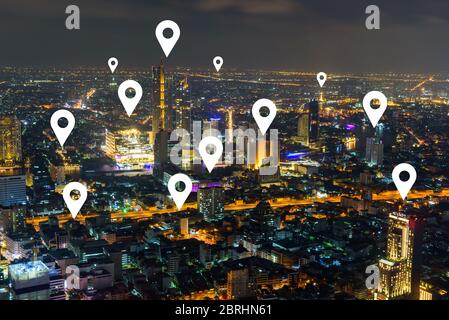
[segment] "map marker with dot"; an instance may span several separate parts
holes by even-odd
[[[84,204],[87,198],[87,189],[85,185],[78,182],[71,182],[64,187],[63,194],[63,198],[73,218],[74,219],[75,219],[79,212],[81,208]],[[74,199],[70,196],[72,191],[78,191],[80,195],[78,199]]]
[[[325,83],[327,79],[327,74],[323,72],[319,72],[316,77],[317,80],[321,88],[322,87]]]
[[[215,166],[222,156],[223,150],[223,146],[221,140],[213,136],[209,136],[204,138],[200,141],[198,149],[201,157],[207,168],[210,174]],[[214,146],[214,150],[212,154],[208,153],[207,147],[211,145]]]
[[[166,56],[167,57],[168,57],[178,40],[180,36],[180,29],[176,22],[169,20],[164,20],[157,25],[155,32],[156,37]],[[173,33],[171,37],[167,38],[163,35],[165,29],[170,29]]]
[[[115,73],[114,72],[116,69],[118,65],[118,61],[115,57],[111,57],[108,61],[108,65],[111,71],[111,73]]]
[[[70,111],[66,110],[59,110],[55,112],[54,112],[52,116],[51,117],[50,123],[53,130],[62,148],[64,144],[72,131],[75,125],[75,119],[73,115]],[[66,127],[60,127],[58,121],[63,118],[64,118],[66,119],[68,123]]]
[[[135,108],[141,99],[143,93],[141,85],[137,82],[133,80],[127,80],[123,82],[119,85],[118,92],[118,96],[128,115],[129,117],[132,114]],[[129,88],[134,89],[135,93],[134,97],[130,98],[126,95],[126,90],[131,89]]]
[[[264,136],[266,132],[270,126],[274,119],[276,115],[276,107],[274,103],[270,100],[268,99],[258,99],[254,104],[252,108],[252,114],[259,128]],[[269,110],[269,114],[265,117],[260,114],[260,109],[263,107],[267,107]]]
[[[392,174],[392,178],[403,200],[405,200],[406,197],[416,181],[417,175],[416,171],[414,167],[407,163],[401,163],[394,168]],[[404,171],[408,173],[409,177],[407,181],[402,181],[400,178],[400,174]]]
[[[219,72],[223,64],[223,58],[219,56],[217,56],[213,58],[213,63],[217,72]]]
[[[173,199],[179,211],[181,209],[190,194],[192,190],[192,182],[190,178],[186,175],[181,173],[179,173],[170,177],[169,181],[168,182],[168,188],[169,192]],[[176,188],[176,184],[179,182],[183,182],[185,187],[183,191],[178,191]]]
[[[386,109],[388,104],[387,99],[383,93],[378,91],[371,91],[364,96],[363,101],[363,107],[374,129],[376,127],[379,121]],[[380,106],[376,109],[371,106],[371,101],[373,100],[376,99],[380,102]]]

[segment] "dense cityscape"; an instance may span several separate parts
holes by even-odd
[[[329,74],[323,88],[318,85],[315,72],[243,70],[205,70],[175,67],[161,60],[146,68],[131,70],[118,69],[113,75],[108,68],[40,69],[5,67],[0,69],[0,300],[223,300],[256,299],[260,300],[337,299],[386,300],[396,299],[439,300],[449,298],[449,188],[447,159],[449,136],[449,74]],[[256,162],[239,164],[221,161],[210,174],[201,162],[194,130],[199,123],[202,135],[214,134],[225,143],[225,130],[244,132],[256,128],[250,107],[260,98],[268,98],[276,104],[277,114],[271,127],[279,132],[278,149],[269,143],[257,143]],[[382,91],[388,99],[388,108],[374,130],[362,107],[363,95],[372,90]],[[180,171],[192,177],[193,190],[181,210],[177,209],[167,189],[168,179]],[[88,197],[77,217],[73,219],[63,201],[62,190],[72,180],[87,185]],[[395,165],[403,162],[413,165],[417,172],[417,179],[406,200],[402,199],[390,175]],[[138,80],[143,89],[143,97],[129,118],[117,95],[118,85],[128,79]],[[59,109],[69,109],[76,117],[75,127],[62,148],[50,125],[50,116]],[[170,154],[179,141],[169,138],[175,129],[184,129],[194,137],[179,150],[186,162],[172,164]],[[366,267],[374,265],[380,270],[378,287],[368,287]],[[274,175],[260,175],[259,170],[272,156],[280,158]],[[69,284],[75,266],[79,272],[76,285]],[[245,150],[252,141],[246,137]]]

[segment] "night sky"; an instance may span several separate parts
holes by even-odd
[[[306,71],[346,72],[387,72],[391,71],[428,73],[449,72],[449,0],[384,0],[380,1],[348,0],[123,0],[0,0],[0,66],[103,66],[110,56],[118,57],[120,66],[145,68],[158,62],[163,53],[154,35],[154,29],[161,20],[170,19],[177,22],[181,29],[181,37],[168,59],[170,66],[211,67],[211,59],[218,54],[224,58],[224,68]],[[81,13],[81,29],[74,31],[65,29],[65,7],[71,4],[79,5]],[[365,27],[365,7],[370,4],[379,5],[381,13],[381,29],[369,31]]]

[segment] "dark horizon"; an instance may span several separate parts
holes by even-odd
[[[116,56],[123,68],[143,68],[156,64],[163,53],[154,34],[155,27],[160,20],[170,19],[176,21],[181,29],[181,37],[168,59],[168,64],[196,68],[212,68],[212,58],[218,54],[224,58],[223,72],[227,69],[294,70],[304,71],[321,70],[328,73],[399,72],[427,74],[449,72],[449,45],[446,40],[449,23],[449,2],[441,0],[381,1],[349,0],[342,4],[329,0],[319,2],[304,0],[219,0],[165,1],[159,0],[148,2],[141,0],[86,1],[26,0],[4,0],[0,6],[0,32],[4,44],[0,53],[0,66],[66,67],[89,66],[102,67],[110,56]],[[66,30],[65,25],[66,15],[65,8],[72,3],[78,5],[81,12],[81,30]],[[365,7],[374,3],[380,7],[380,30],[367,30],[365,26]]]

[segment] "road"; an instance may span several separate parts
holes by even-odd
[[[327,202],[340,203],[340,196],[328,196],[330,197],[301,199],[281,198],[269,201],[270,205],[274,208],[280,208],[290,206],[297,206],[310,205],[316,202],[320,203]],[[176,208],[164,209],[159,209],[155,207],[150,207],[146,210],[131,212],[115,212],[111,214],[111,220],[120,220],[124,218],[139,219],[149,218],[156,214],[168,214],[177,212]],[[416,191],[411,191],[408,196],[408,199],[421,199],[429,196],[438,197],[449,197],[449,188],[446,188],[437,193],[431,190]],[[225,211],[240,211],[255,208],[258,202],[244,203],[240,201],[235,203],[225,205]],[[399,200],[401,195],[396,191],[385,191],[378,194],[373,194],[373,200],[378,201]],[[40,223],[48,221],[48,217],[44,216],[42,217],[36,217],[27,219],[27,223],[31,224],[38,228]],[[79,214],[77,218],[81,223],[84,223],[86,218],[95,217],[99,215],[97,212]],[[72,219],[70,214],[65,214],[61,215],[58,215],[59,222],[62,224]],[[188,203],[183,206],[182,210],[190,209],[197,209],[197,203]]]

